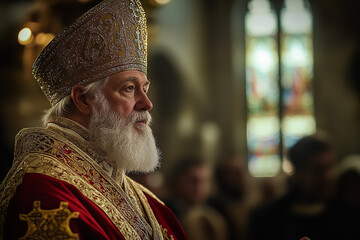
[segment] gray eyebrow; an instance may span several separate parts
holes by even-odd
[[[131,77],[126,78],[125,82],[134,81],[138,80],[138,78],[133,76],[129,76]],[[150,85],[150,83],[149,79],[147,79],[145,85]]]

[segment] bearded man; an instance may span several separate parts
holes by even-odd
[[[15,157],[12,168],[0,186],[0,239],[187,239],[182,228],[171,211],[148,190],[125,175],[128,171],[147,172],[154,171],[159,165],[159,153],[150,127],[151,117],[148,111],[153,107],[147,95],[150,83],[146,77],[147,57],[147,35],[145,14],[139,0],[105,0],[87,12],[56,36],[37,58],[33,67],[33,73],[41,88],[52,105],[43,118],[45,128],[30,128],[21,130],[16,138]]]

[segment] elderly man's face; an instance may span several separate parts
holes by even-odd
[[[105,97],[109,103],[110,107],[122,117],[126,118],[134,111],[148,111],[152,108],[152,104],[147,95],[147,90],[148,92],[150,82],[147,79],[146,75],[140,71],[132,70],[121,72],[110,76],[108,82],[104,87],[103,92]],[[146,124],[146,122],[139,121],[137,124]]]
[[[110,76],[102,91],[94,92],[94,99],[92,107],[92,113],[90,117],[89,128],[90,141],[100,150],[105,154],[105,158],[111,165],[129,172],[133,171],[146,172],[154,171],[159,165],[160,153],[156,146],[155,140],[150,127],[151,116],[148,110],[152,109],[152,104],[146,94],[149,87],[149,82],[144,74],[138,71],[126,71]]]

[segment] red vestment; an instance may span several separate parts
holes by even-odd
[[[15,152],[15,160],[12,168],[0,187],[0,240],[3,233],[3,239],[18,239],[25,236],[25,239],[187,239],[175,215],[159,200],[148,190],[128,177],[124,178],[124,187],[120,187],[98,164],[101,157],[86,140],[86,132],[74,123],[64,118],[58,118],[54,123],[76,131],[82,138],[77,139],[57,127],[26,129],[18,134]]]

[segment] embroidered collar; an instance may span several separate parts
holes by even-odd
[[[119,169],[105,159],[106,154],[100,150],[90,142],[89,131],[84,127],[76,122],[64,117],[57,116],[50,118],[48,123],[47,128],[61,135],[72,142],[91,157],[100,166],[106,171],[108,175],[112,177],[119,185],[119,186],[124,187],[125,172]]]
[[[67,131],[65,132],[53,124],[46,129],[42,128],[31,128],[22,130],[17,136],[16,141],[16,155],[15,157],[13,171],[23,171],[45,174],[67,182],[75,186],[87,197],[95,203],[99,203],[100,196],[104,196],[110,203],[105,206],[103,203],[98,206],[115,222],[119,230],[123,229],[123,221],[129,223],[139,236],[137,239],[162,239],[156,237],[156,232],[154,235],[153,222],[150,226],[146,219],[156,219],[152,216],[148,214],[144,217],[141,206],[136,206],[143,203],[146,209],[147,203],[141,200],[134,199],[130,194],[135,194],[121,188],[114,178],[110,177],[92,157],[81,149],[88,149],[78,145],[72,140],[76,139],[82,143],[90,143],[75,136],[70,141],[71,134]],[[47,157],[43,158],[36,154],[46,155]],[[88,184],[81,183],[82,180],[86,181]],[[121,216],[115,212],[116,210],[120,212]],[[132,234],[129,239],[134,239]],[[81,181],[75,180],[76,178],[81,179]],[[0,223],[2,221],[0,213]],[[128,233],[128,228],[124,230]],[[24,158],[26,156],[33,156],[31,157]],[[2,190],[0,186],[0,195]],[[70,174],[73,177],[69,178]],[[112,209],[113,206],[117,209]],[[18,179],[21,181],[22,177]]]
[[[51,117],[48,123],[53,123],[59,126],[64,128],[69,129],[80,135],[81,137],[87,141],[91,141],[90,140],[88,129],[87,129],[81,125],[70,119],[63,117],[58,116],[56,117]]]

